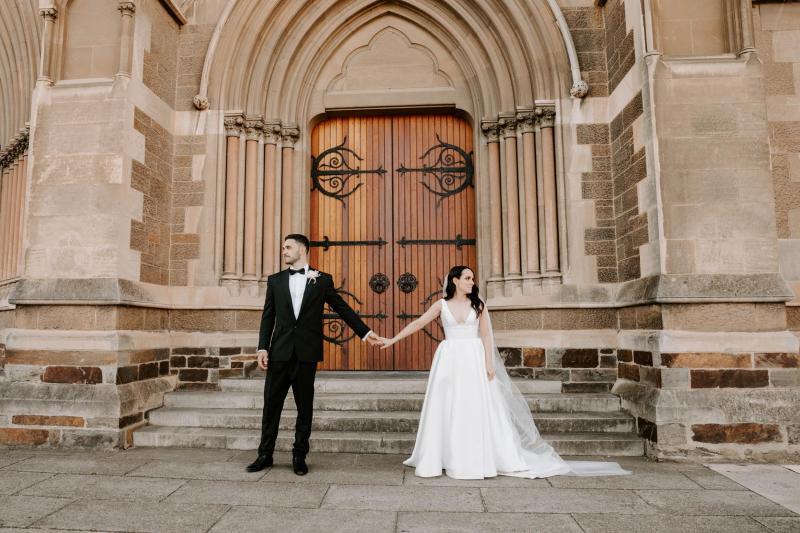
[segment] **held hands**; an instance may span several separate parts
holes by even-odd
[[[373,332],[373,333],[368,336],[366,340],[371,346],[382,346],[383,342],[383,341],[387,340],[382,337],[379,336]]]
[[[393,338],[391,339],[381,338],[382,342],[381,350],[387,349],[388,348],[397,342],[397,340]]]

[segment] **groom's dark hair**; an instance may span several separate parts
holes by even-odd
[[[310,240],[305,235],[301,234],[288,234],[283,240],[287,240],[291,239],[296,241],[304,246],[307,252],[310,251]]]

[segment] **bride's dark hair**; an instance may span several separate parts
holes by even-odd
[[[456,287],[453,281],[454,277],[460,279],[464,271],[468,269],[475,273],[469,266],[460,265],[452,267],[447,276],[444,299],[448,300],[452,299],[456,291]],[[467,295],[471,302],[471,306],[479,317],[484,308],[484,304],[479,295],[479,290],[476,282],[473,286],[472,291]]]

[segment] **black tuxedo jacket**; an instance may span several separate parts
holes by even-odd
[[[293,353],[297,353],[299,361],[314,362],[323,360],[323,320],[324,304],[327,303],[359,337],[363,338],[370,330],[349,305],[336,293],[332,277],[323,271],[315,280],[307,280],[299,316],[295,319],[289,285],[290,275],[288,269],[268,276],[266,298],[260,328],[258,349],[268,351],[270,361],[288,361]]]

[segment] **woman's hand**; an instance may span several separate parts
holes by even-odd
[[[382,343],[381,350],[387,349],[388,348],[397,342],[395,338],[390,338],[392,339],[382,339]]]
[[[487,376],[489,381],[492,381],[495,377],[496,376],[495,369],[492,367],[487,367]]]

